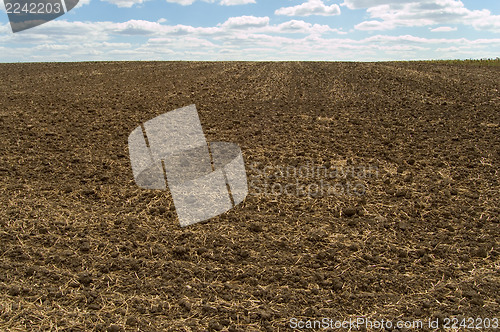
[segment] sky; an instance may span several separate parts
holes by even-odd
[[[0,62],[106,61],[111,60],[237,60],[276,61],[293,60],[316,61],[375,61],[445,59],[495,58],[500,56],[500,0],[312,0],[81,0],[75,8],[55,20],[24,31],[13,33],[5,9],[4,0],[0,0]]]

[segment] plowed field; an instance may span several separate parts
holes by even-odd
[[[334,322],[362,316],[371,321],[423,320],[425,331],[428,319],[439,319],[442,328],[449,318],[500,318],[499,174],[500,142],[500,68],[436,63],[338,63],[286,62],[276,63],[118,62],[112,63],[0,64],[0,330],[121,331],[287,331],[300,321],[330,319]],[[241,205],[209,221],[180,228],[169,191],[139,189],[133,179],[126,140],[133,129],[157,115],[195,103],[207,140],[233,142],[242,147],[250,193]]]

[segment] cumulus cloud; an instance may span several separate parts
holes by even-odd
[[[360,30],[388,30],[392,29],[396,26],[393,22],[383,21],[377,21],[373,20],[371,21],[365,21],[355,25],[355,29]]]
[[[475,18],[471,20],[471,25],[477,30],[487,30],[499,33],[500,31],[500,15],[493,15],[488,11],[483,11],[483,15],[479,15]]]
[[[309,16],[314,15],[329,16],[340,15],[340,7],[336,4],[329,5],[325,5],[322,0],[308,0],[308,1],[296,6],[279,8],[275,12],[276,15],[297,16]]]
[[[242,5],[256,3],[256,0],[200,0],[207,3],[217,3],[224,6]],[[120,7],[127,7],[129,8],[135,5],[140,4],[150,0],[102,0]],[[191,5],[198,0],[167,0],[165,2],[178,4],[183,6],[187,6]],[[89,0],[83,0],[86,1],[91,1]]]
[[[433,32],[449,32],[456,31],[457,29],[457,27],[441,26],[443,27],[431,28],[430,31]]]
[[[325,25],[296,20],[273,24],[269,17],[248,16],[230,17],[223,22],[207,27],[199,27],[179,24],[173,25],[163,21],[131,20],[123,22],[68,22],[64,20],[56,20],[20,34],[12,34],[6,25],[0,25],[0,61],[8,62],[29,61],[136,60],[334,60],[347,60],[370,61],[383,60],[496,57],[500,51],[500,38],[469,39],[465,38],[425,38],[409,34],[401,35],[389,35],[379,34],[365,38],[350,38],[338,35],[342,32]],[[496,24],[484,20],[484,24]]]
[[[193,4],[196,0],[165,0],[170,3],[175,3],[180,5],[185,6]]]
[[[254,0],[222,0],[219,2],[220,4],[221,5],[229,6],[236,5],[252,4],[257,2]]]
[[[117,23],[113,25],[113,29],[115,33],[129,35],[149,35],[156,34],[160,32],[165,30],[164,26],[157,22],[153,22],[142,20],[132,20],[122,23]]]
[[[270,25],[270,17],[241,16],[239,17],[232,17],[228,19],[223,23],[217,25],[216,30],[211,30],[212,34],[232,33],[237,34],[241,31],[247,31],[247,33],[260,33],[291,34],[289,33],[298,34],[322,34],[329,33],[346,34],[346,32],[336,29],[332,29],[329,25],[313,24],[300,20],[292,20],[281,23],[277,25]]]
[[[395,4],[399,4],[415,2],[415,0],[344,0],[344,3],[342,3],[342,6],[345,6],[350,9],[361,9],[379,6],[380,5]]]
[[[289,33],[315,34],[321,34],[331,32],[335,32],[339,34],[346,34],[338,29],[333,29],[327,25],[313,24],[299,20],[290,20],[292,21],[285,22],[278,25],[269,29],[270,32]]]
[[[10,29],[10,25],[9,23],[5,23],[5,24],[0,23],[0,36],[2,33],[12,30]]]
[[[104,0],[107,2],[116,5],[117,7],[128,8],[129,8],[135,5],[144,3],[147,0]]]
[[[448,24],[461,24],[473,26],[476,30],[488,30],[500,32],[500,15],[492,15],[489,10],[468,10],[460,0],[426,0],[422,1],[408,0],[399,1],[389,0],[346,0],[343,4],[349,8],[354,9],[367,8],[367,12],[371,19],[360,23],[355,26],[355,29],[362,30],[385,30],[394,29],[398,27],[415,27]]]
[[[202,1],[210,3],[214,3],[216,2],[221,5],[225,6],[242,5],[256,3],[256,1],[254,0],[202,0]],[[166,0],[167,2],[172,3],[176,3],[184,6],[191,5],[198,0]]]
[[[238,17],[231,17],[220,26],[227,28],[235,28],[242,29],[256,27],[261,27],[269,25],[269,21],[270,21],[269,17],[242,16]]]

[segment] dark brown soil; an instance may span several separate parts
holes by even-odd
[[[337,320],[360,316],[375,320],[421,319],[455,317],[498,317],[500,312],[499,175],[500,139],[500,67],[413,63],[194,63],[143,62],[129,63],[0,64],[0,330],[119,331],[285,331],[293,317],[305,320],[326,317]],[[251,186],[247,199],[234,209],[207,222],[180,228],[169,192],[142,190],[134,184],[127,149],[127,136],[137,126],[159,114],[195,103],[208,141],[237,142],[243,152]],[[296,169],[312,165],[331,170],[359,167],[371,170],[368,175],[351,174],[324,179],[343,188],[353,184],[365,189],[363,193],[288,195],[263,193],[261,183],[317,185],[319,178],[261,174],[284,167]]]

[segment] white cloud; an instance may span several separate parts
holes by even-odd
[[[392,4],[399,4],[406,3],[415,2],[415,0],[344,0],[344,3],[340,4],[343,6],[347,6],[347,8],[352,9],[360,9],[373,7],[381,5]]]
[[[230,17],[227,21],[220,25],[225,28],[235,28],[242,29],[256,27],[261,27],[269,25],[269,21],[270,21],[269,17],[242,16],[238,17]]]
[[[325,5],[322,0],[308,0],[308,1],[296,6],[288,7],[283,7],[275,11],[275,15],[298,16],[309,16],[314,15],[329,16],[340,15],[340,8],[337,4],[333,4],[329,6]]]
[[[208,40],[202,38],[196,37],[187,37],[180,40],[177,38],[169,38],[162,37],[158,38],[150,38],[145,44],[140,46],[140,49],[145,52],[149,52],[166,49],[166,47],[173,52],[178,51],[176,52],[182,51],[188,49],[195,49],[199,51],[204,50],[204,51],[209,50],[215,51],[219,46]]]
[[[104,41],[110,38],[109,33],[112,26],[116,23],[106,22],[68,22],[64,20],[54,20],[31,29],[18,33],[12,33],[10,29],[3,37],[0,41],[8,45],[25,44],[31,44],[35,46],[45,43],[49,43],[55,41],[60,44],[62,43],[71,44],[81,44],[90,41],[99,42]]]
[[[175,3],[179,4],[183,6],[185,6],[193,4],[196,0],[165,0],[170,3]]]
[[[73,10],[77,8],[79,8],[85,5],[88,5],[90,2],[90,0],[79,0],[78,4],[75,6]],[[71,11],[72,13],[74,12],[72,11]]]
[[[237,5],[252,4],[257,2],[254,0],[221,0],[220,3],[220,5],[230,6],[235,5]]]
[[[121,34],[132,35],[152,35],[162,31],[166,27],[159,23],[141,20],[132,20],[122,23],[117,23],[113,25],[113,30],[114,28],[115,33]]]
[[[443,27],[431,28],[430,31],[433,32],[449,32],[456,31],[457,29],[457,27],[441,26]]]
[[[115,5],[118,7],[127,8],[129,8],[135,5],[144,3],[147,0],[105,0],[105,1]]]
[[[201,0],[209,3],[213,3],[217,2],[221,5],[225,6],[242,5],[256,3],[256,1],[254,0],[217,0],[219,1],[213,0]],[[191,5],[198,0],[166,0],[167,2],[172,3],[176,3],[184,6]]]
[[[483,15],[478,15],[478,17],[473,19],[471,23],[473,27],[477,30],[487,30],[495,32],[500,33],[500,15],[491,15],[490,11],[485,10]]]
[[[381,34],[360,39],[331,36],[332,32],[340,33],[327,25],[313,24],[298,20],[293,20],[276,25],[270,24],[268,17],[243,16],[231,18],[222,23],[209,27],[197,27],[186,25],[171,25],[142,20],[132,20],[120,23],[108,22],[68,22],[64,20],[53,21],[20,34],[12,34],[5,24],[0,31],[0,61],[71,61],[94,60],[326,60],[352,60],[365,61],[410,59],[492,57],[498,56],[500,49],[500,38],[480,39],[472,40],[464,38],[453,39],[443,38],[424,38],[412,35],[391,36]],[[123,35],[128,36],[123,43]]]
[[[335,29],[330,28],[328,25],[312,24],[301,20],[292,20],[276,25],[270,25],[270,17],[240,16],[242,17],[234,17],[230,18],[223,23],[217,25],[218,31],[210,31],[213,33],[235,33],[244,30],[250,33],[277,33],[282,34],[284,33],[288,34],[292,33],[297,34],[318,34],[331,33],[345,34],[345,32]]]
[[[500,15],[492,15],[490,11],[486,10],[468,10],[460,0],[426,0],[422,1],[408,0],[401,1],[387,0],[346,0],[343,4],[349,8],[354,9],[367,8],[367,12],[371,19],[360,23],[355,26],[355,29],[362,30],[383,30],[394,29],[398,27],[414,27],[449,24],[461,24],[473,26],[476,30],[488,30],[500,32]]]
[[[355,29],[360,30],[389,30],[394,28],[395,26],[393,22],[381,21],[377,21],[371,20],[373,21],[365,21],[355,25]]]
[[[332,29],[327,25],[313,24],[299,20],[292,20],[287,22],[282,23],[277,26],[268,29],[269,32],[290,33],[315,34],[321,34],[331,32],[335,32],[341,34],[346,33],[336,29]]]

